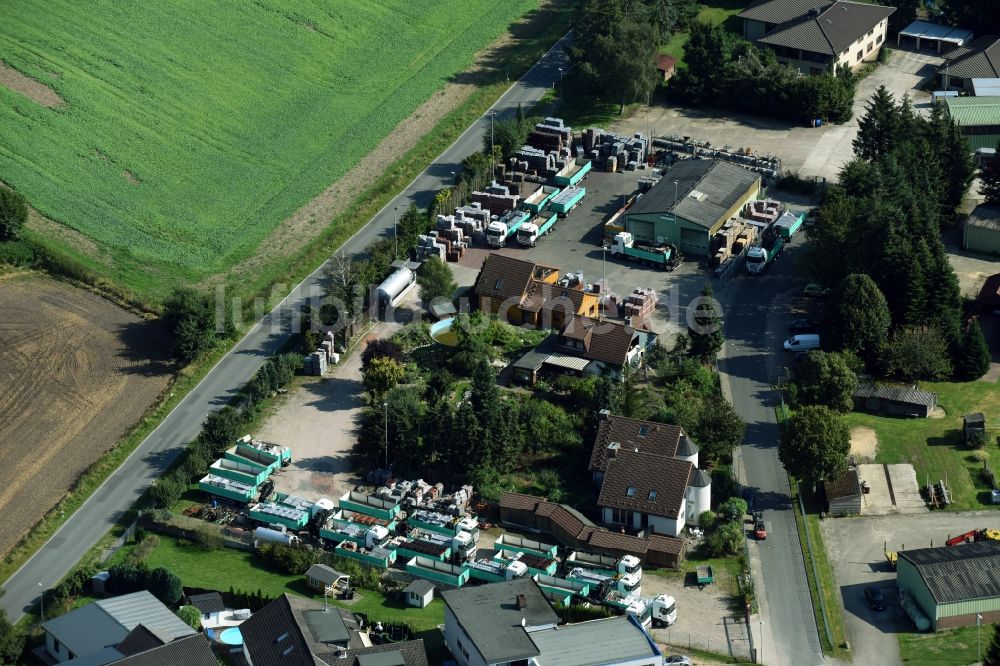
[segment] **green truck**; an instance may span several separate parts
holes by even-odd
[[[804,212],[796,216],[793,212],[785,212],[774,222],[774,226],[778,229],[781,236],[785,241],[789,241],[801,228],[804,222],[805,216]]]
[[[547,211],[534,216],[530,221],[523,224],[518,228],[516,237],[519,244],[525,247],[534,247],[538,239],[547,233],[556,223],[559,217],[555,212]]]
[[[671,262],[673,251],[669,245],[654,245],[641,243],[636,240],[630,232],[619,232],[615,236],[611,245],[607,248],[613,257],[621,257],[641,264],[658,267],[664,270],[671,270],[673,266]]]

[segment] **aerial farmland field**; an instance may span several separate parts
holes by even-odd
[[[111,278],[140,293],[157,294],[179,282],[197,281],[246,258],[283,219],[350,169],[399,123],[454,75],[468,66],[476,52],[505,31],[513,21],[538,4],[538,0],[337,0],[176,1],[167,3],[124,3],[108,0],[5,1],[0,40],[0,179],[21,191],[40,213],[93,239],[109,259]]]

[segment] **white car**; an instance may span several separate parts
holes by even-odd
[[[689,657],[682,655],[671,655],[664,658],[664,665],[691,666],[692,663]]]

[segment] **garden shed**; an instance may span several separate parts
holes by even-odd
[[[936,406],[937,394],[918,389],[916,386],[895,385],[870,382],[860,384],[853,394],[854,404],[856,410],[875,414],[919,418],[927,418]]]
[[[856,468],[851,468],[844,474],[837,478],[824,482],[823,487],[825,495],[825,504],[826,510],[829,514],[838,516],[851,515],[857,515],[861,513],[862,499],[862,489]]]
[[[416,578],[403,590],[404,594],[406,605],[420,608],[424,608],[432,602],[434,595],[434,586],[430,581],[420,578]]]

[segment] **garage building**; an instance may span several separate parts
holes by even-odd
[[[653,243],[670,243],[684,253],[699,256],[708,256],[710,238],[731,218],[739,214],[747,202],[757,198],[761,185],[761,176],[734,164],[716,160],[689,159],[681,161],[670,167],[657,184],[641,197],[625,215],[625,229],[638,240]]]
[[[925,548],[898,552],[897,585],[900,590],[908,592],[931,622],[934,630],[976,625],[977,614],[982,615],[982,625],[1000,622],[1000,542],[985,541],[950,547]]]
[[[958,126],[963,135],[967,138],[971,150],[975,151],[982,148],[994,149],[1000,141],[1000,97],[988,96],[981,97],[948,97],[944,99],[948,115]]]
[[[966,220],[963,229],[963,247],[968,250],[991,254],[1000,255],[1000,207],[994,207],[979,205]]]

